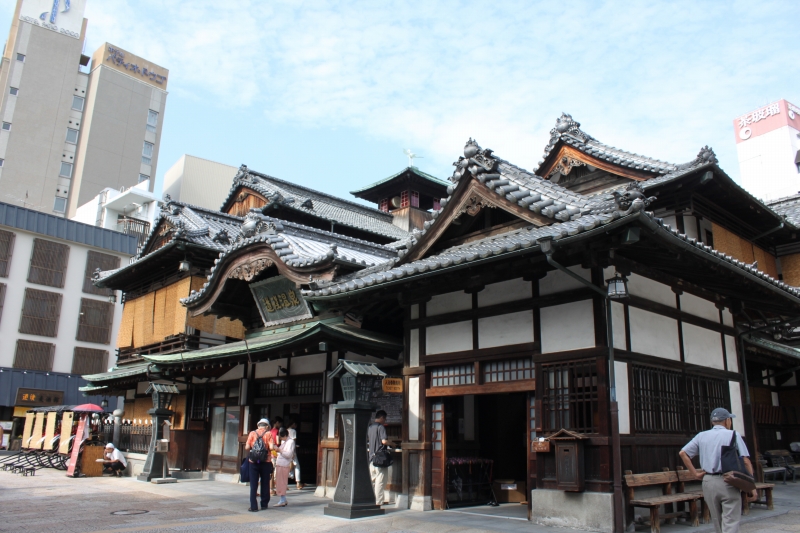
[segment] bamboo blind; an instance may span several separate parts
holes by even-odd
[[[2,319],[2,313],[4,304],[4,300],[6,291],[6,284],[0,284],[0,322]]]
[[[52,371],[55,344],[24,340],[17,340],[13,368],[44,371]]]
[[[191,327],[203,332],[223,335],[234,338],[240,339],[244,339],[244,327],[241,321],[222,317],[218,318],[213,315],[207,315],[203,316],[188,317],[186,324]],[[199,290],[205,282],[205,278],[199,277],[192,277],[191,290]]]
[[[129,417],[134,420],[150,420],[151,416],[146,412],[153,408],[153,400],[149,397],[144,398],[135,398],[133,406],[133,412],[129,415],[126,411],[126,418]]]
[[[79,347],[75,347],[72,364],[72,374],[87,375],[101,373],[107,370],[108,351],[105,350]]]
[[[134,306],[132,301],[126,301],[124,305],[119,331],[118,333],[117,348],[128,348],[133,346],[133,339],[134,319],[135,315],[134,310]]]
[[[0,277],[8,277],[15,238],[15,234],[11,232],[0,230]]]
[[[754,261],[758,261],[758,268],[764,272],[776,278],[778,277],[776,261],[774,257],[770,254],[746,240],[716,224],[712,224],[712,228],[714,237],[714,246],[717,250],[749,264]]]
[[[120,265],[120,258],[115,256],[93,251],[88,251],[83,286],[83,292],[90,294],[108,296],[111,294],[112,290],[96,287],[92,282],[95,269],[99,268],[102,271],[117,269]]]
[[[26,288],[20,321],[19,332],[56,338],[58,329],[62,299],[61,294],[34,289]]]
[[[81,298],[81,304],[78,328],[76,340],[105,344],[110,343],[114,307],[114,303],[85,298]]]
[[[68,245],[58,243],[36,238],[34,242],[28,277],[28,282],[56,287],[63,288],[65,280],[65,275],[70,249]]]
[[[163,339],[168,335],[167,331],[171,330],[163,318],[165,315],[165,311],[167,303],[166,296],[167,290],[162,289],[155,292],[154,311],[154,322],[153,335],[155,339]]]
[[[118,348],[138,347],[161,342],[168,336],[186,333],[186,308],[182,306],[179,300],[189,295],[192,284],[192,278],[187,277],[177,282],[134,299],[125,302],[117,344]]]

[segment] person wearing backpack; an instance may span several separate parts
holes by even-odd
[[[255,512],[259,511],[257,498],[259,479],[261,483],[261,510],[267,510],[270,499],[269,483],[273,469],[271,452],[275,447],[270,428],[270,423],[268,419],[260,419],[257,425],[258,430],[250,432],[244,449],[248,454],[250,481],[250,506],[248,511]]]

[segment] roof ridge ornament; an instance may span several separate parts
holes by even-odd
[[[640,182],[631,182],[625,189],[623,193],[618,190],[613,191],[615,204],[620,216],[625,216],[634,212],[638,212],[648,207],[656,198],[655,196],[647,197],[644,193],[644,189]]]
[[[573,119],[572,115],[562,112],[561,116],[557,118],[555,127],[551,131],[551,143],[553,137],[559,138],[563,135],[568,134],[577,138],[583,141],[594,140],[594,138],[584,132],[580,128],[581,124]]]
[[[493,150],[489,149],[482,149],[478,143],[470,137],[464,148],[464,156],[459,157],[459,161],[452,163],[456,168],[450,180],[456,184],[468,170],[476,178],[481,174],[494,170],[497,165],[497,160],[492,156]]]
[[[707,164],[713,164],[718,165],[719,163],[718,159],[712,148],[707,145],[700,149],[695,159],[687,163],[677,165],[677,170],[683,170]]]

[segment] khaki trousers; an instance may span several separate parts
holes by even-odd
[[[377,467],[371,464],[369,465],[375,496],[376,504],[381,505],[386,501],[384,489],[385,490],[387,467]]]
[[[704,475],[702,482],[702,488],[705,501],[709,508],[710,514],[717,533],[738,533],[741,514],[741,494],[738,489],[725,483],[721,475]]]

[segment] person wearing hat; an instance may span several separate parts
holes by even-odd
[[[104,469],[109,469],[114,476],[118,477],[122,477],[122,471],[126,469],[127,463],[125,458],[121,451],[117,449],[112,443],[108,443],[105,447],[104,454],[104,461],[103,463]]]
[[[722,447],[730,445],[734,432],[732,428],[732,420],[735,416],[724,408],[713,409],[711,416],[712,428],[697,434],[680,452],[680,456],[688,471],[697,479],[702,481],[703,495],[717,533],[738,533],[741,514],[741,500],[740,491],[735,487],[724,482],[721,464]],[[747,448],[740,435],[736,432],[736,442],[739,453],[748,472],[753,476],[753,469]],[[699,455],[701,471],[697,471],[692,463],[692,458]],[[755,490],[749,496],[754,499],[757,495]]]
[[[248,455],[250,482],[250,506],[248,510],[255,513],[259,510],[257,498],[259,482],[260,479],[261,487],[260,493],[261,501],[261,510],[267,510],[270,499],[270,493],[269,488],[270,478],[273,471],[272,459],[272,455],[271,451],[275,449],[274,441],[270,429],[270,424],[269,420],[264,418],[258,421],[257,426],[257,430],[250,432],[245,447],[245,451]],[[266,450],[265,458],[262,460],[254,460],[249,457],[249,453],[258,439],[262,439]]]

